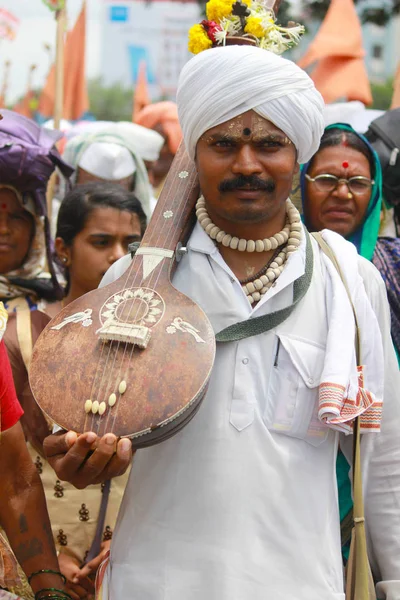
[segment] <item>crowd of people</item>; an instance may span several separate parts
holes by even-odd
[[[343,569],[348,559],[352,524],[352,445],[351,422],[360,418],[368,548],[378,599],[400,599],[400,403],[398,398],[400,349],[400,252],[398,203],[385,197],[385,175],[373,143],[346,123],[324,126],[322,100],[309,77],[293,63],[259,48],[233,45],[204,51],[187,63],[181,74],[176,104],[164,101],[144,108],[134,123],[90,123],[60,135],[8,110],[1,110],[0,131],[0,444],[0,598],[89,600],[95,597],[95,578],[101,564],[97,585],[98,599],[182,600],[343,599]],[[132,449],[129,439],[61,431],[36,404],[28,379],[33,350],[40,333],[63,308],[85,294],[120,277],[131,263],[130,245],[142,239],[182,138],[198,173],[201,194],[196,206],[197,220],[172,282],[204,310],[216,334],[217,352],[208,390],[198,415],[169,441],[137,452],[131,469]],[[357,366],[354,351],[354,320],[341,279],[310,233],[319,231],[336,256],[357,313],[363,361]],[[301,205],[297,208],[290,200],[293,180],[300,171]],[[54,198],[45,197],[53,173],[57,176]]]

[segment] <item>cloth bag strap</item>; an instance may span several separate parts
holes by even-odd
[[[103,540],[103,534],[105,521],[109,499],[110,492],[111,486],[111,480],[107,480],[104,484],[102,492],[102,496],[96,528],[94,537],[92,543],[85,560],[84,565],[88,563],[99,555],[101,549],[101,545]]]
[[[305,271],[303,275],[294,282],[293,291],[293,302],[290,306],[268,314],[236,323],[220,331],[215,337],[217,342],[228,342],[237,341],[266,332],[278,326],[290,316],[298,304],[304,297],[310,286],[313,273],[313,254],[310,236],[307,230],[304,229],[306,237],[306,252]]]
[[[353,528],[352,532],[349,558],[346,571],[346,600],[376,600],[375,588],[368,558],[365,525],[364,503],[363,499],[360,445],[361,441],[359,417],[354,420],[353,441]],[[342,281],[347,293],[355,319],[355,345],[357,365],[360,365],[361,357],[360,336],[357,316],[348,286],[334,252],[325,241],[320,233],[312,233],[324,254],[329,258],[335,267]]]

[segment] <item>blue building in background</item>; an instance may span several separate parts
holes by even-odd
[[[394,76],[400,59],[400,15],[392,18],[386,26],[382,27],[369,23],[363,25],[363,38],[366,55],[365,59],[368,72],[371,81],[375,83],[381,83]]]

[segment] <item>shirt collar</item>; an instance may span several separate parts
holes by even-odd
[[[274,286],[270,288],[253,310],[256,311],[268,301],[304,274],[305,270],[306,248],[306,237],[304,224],[303,226],[303,233],[301,241],[297,251],[292,254],[288,259],[284,269]],[[239,281],[222,257],[217,246],[214,242],[206,233],[197,221],[187,245],[189,251],[198,252],[207,255],[221,267],[230,277],[234,281],[241,287]]]

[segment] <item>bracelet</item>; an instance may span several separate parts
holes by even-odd
[[[31,584],[31,580],[36,576],[37,576],[41,574],[51,574],[58,575],[62,580],[65,585],[66,583],[66,578],[61,572],[48,569],[43,569],[32,573],[28,578],[28,583]]]
[[[54,599],[65,600],[66,597],[70,600],[72,600],[72,596],[65,591],[60,589],[50,587],[52,588],[44,588],[35,593],[34,600],[44,600],[44,598],[51,599],[56,600]],[[48,592],[45,596],[42,595]]]
[[[65,600],[65,596],[53,595],[52,593],[50,594],[45,596],[41,596],[41,600]]]

